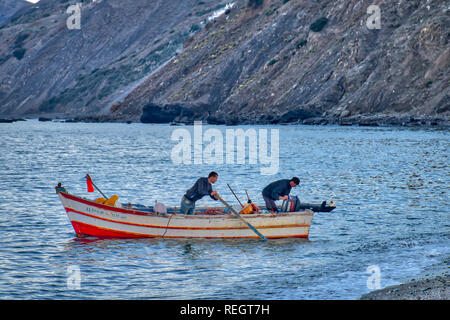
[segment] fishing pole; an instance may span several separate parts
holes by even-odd
[[[245,190],[248,200],[248,203],[252,203],[252,202],[248,194],[247,190]]]

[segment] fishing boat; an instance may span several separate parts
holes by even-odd
[[[313,210],[307,209],[297,212],[285,212],[274,214],[266,211],[263,206],[261,212],[256,214],[232,215],[226,207],[197,207],[194,215],[181,215],[178,207],[166,208],[166,213],[159,213],[154,207],[134,204],[123,204],[108,205],[71,194],[64,188],[59,186],[56,191],[67,213],[69,219],[78,237],[92,236],[97,237],[134,238],[158,237],[163,238],[189,238],[224,239],[259,238],[251,228],[255,227],[266,239],[289,238],[308,238],[310,227],[314,214]]]

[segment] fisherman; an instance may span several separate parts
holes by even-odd
[[[267,209],[275,213],[278,212],[278,209],[275,202],[277,200],[283,200],[287,199],[292,187],[299,185],[300,181],[298,177],[294,177],[291,179],[282,179],[271,183],[264,188],[262,192],[263,198],[266,204]]]
[[[216,182],[218,178],[218,174],[213,171],[209,173],[208,178],[204,177],[198,179],[195,183],[186,193],[181,200],[181,204],[180,208],[181,214],[194,215],[195,202],[200,199],[206,195],[208,195],[214,200],[219,200],[215,198],[219,196],[217,192],[212,190],[212,184]]]

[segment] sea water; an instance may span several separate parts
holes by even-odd
[[[0,299],[356,299],[373,289],[397,284],[448,268],[450,257],[449,163],[450,135],[448,129],[428,128],[310,126],[241,126],[232,128],[279,130],[279,166],[277,174],[261,175],[261,164],[193,163],[189,165],[172,162],[171,153],[175,143],[170,137],[177,126],[140,124],[42,122],[30,121],[0,124]],[[120,202],[153,205],[156,200],[170,206],[179,206],[182,195],[196,180],[214,170],[220,174],[214,189],[232,205],[238,204],[227,186],[228,182],[242,202],[246,200],[245,189],[254,203],[263,204],[261,191],[269,182],[298,175],[302,183],[290,192],[309,204],[335,200],[337,208],[332,213],[315,213],[308,240],[281,239],[264,242],[257,240],[121,239],[77,238],[54,188],[59,181],[73,194],[94,199],[100,193],[87,193],[84,177],[88,172],[97,186],[108,196],[117,194]],[[205,196],[197,205],[214,206],[218,203]],[[204,125],[204,129],[215,128],[224,132],[229,127]]]

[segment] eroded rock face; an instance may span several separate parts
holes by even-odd
[[[450,54],[448,42],[448,5],[443,1],[380,1],[381,29],[369,29],[367,23],[371,16],[367,10],[373,2],[356,0],[332,1],[266,1],[259,6],[248,5],[248,1],[238,1],[232,8],[188,42],[180,54],[139,86],[111,113],[114,119],[128,119],[142,114],[143,107],[150,102],[158,106],[175,105],[192,110],[192,119],[211,119],[212,123],[273,123],[284,122],[307,123],[358,123],[362,120],[362,125],[375,125],[379,123],[402,123],[412,116],[429,123],[434,118],[444,122],[449,120],[449,69]],[[377,116],[378,122],[372,119]]]
[[[14,1],[0,0],[0,75],[0,114],[5,117],[22,115],[78,117],[95,120],[110,112],[110,108],[124,97],[144,79],[176,55],[177,51],[181,50],[183,42],[201,29],[202,22],[218,8],[226,5],[227,1],[207,0],[168,0],[164,1],[146,0],[89,0],[79,1],[57,0],[41,0],[36,4]],[[80,3],[80,29],[69,29],[66,22],[73,13],[67,13],[67,8],[75,3]]]
[[[0,114],[11,117],[34,115],[49,117],[57,115],[92,121],[171,121],[188,123],[199,120],[222,124],[255,123],[331,123],[371,125],[405,123],[447,123],[450,116],[449,81],[450,50],[448,43],[449,8],[446,1],[402,0],[398,1],[324,0],[238,0],[213,21],[207,19],[216,10],[224,7],[227,1],[205,0],[168,1],[134,0],[83,1],[81,30],[69,30],[66,25],[68,1],[41,0],[37,5],[26,5],[8,18],[0,26]],[[380,7],[380,29],[373,29],[368,23],[373,15],[368,9],[373,3]]]
[[[29,3],[24,0],[13,1],[7,0],[0,0],[0,26],[18,11]]]

